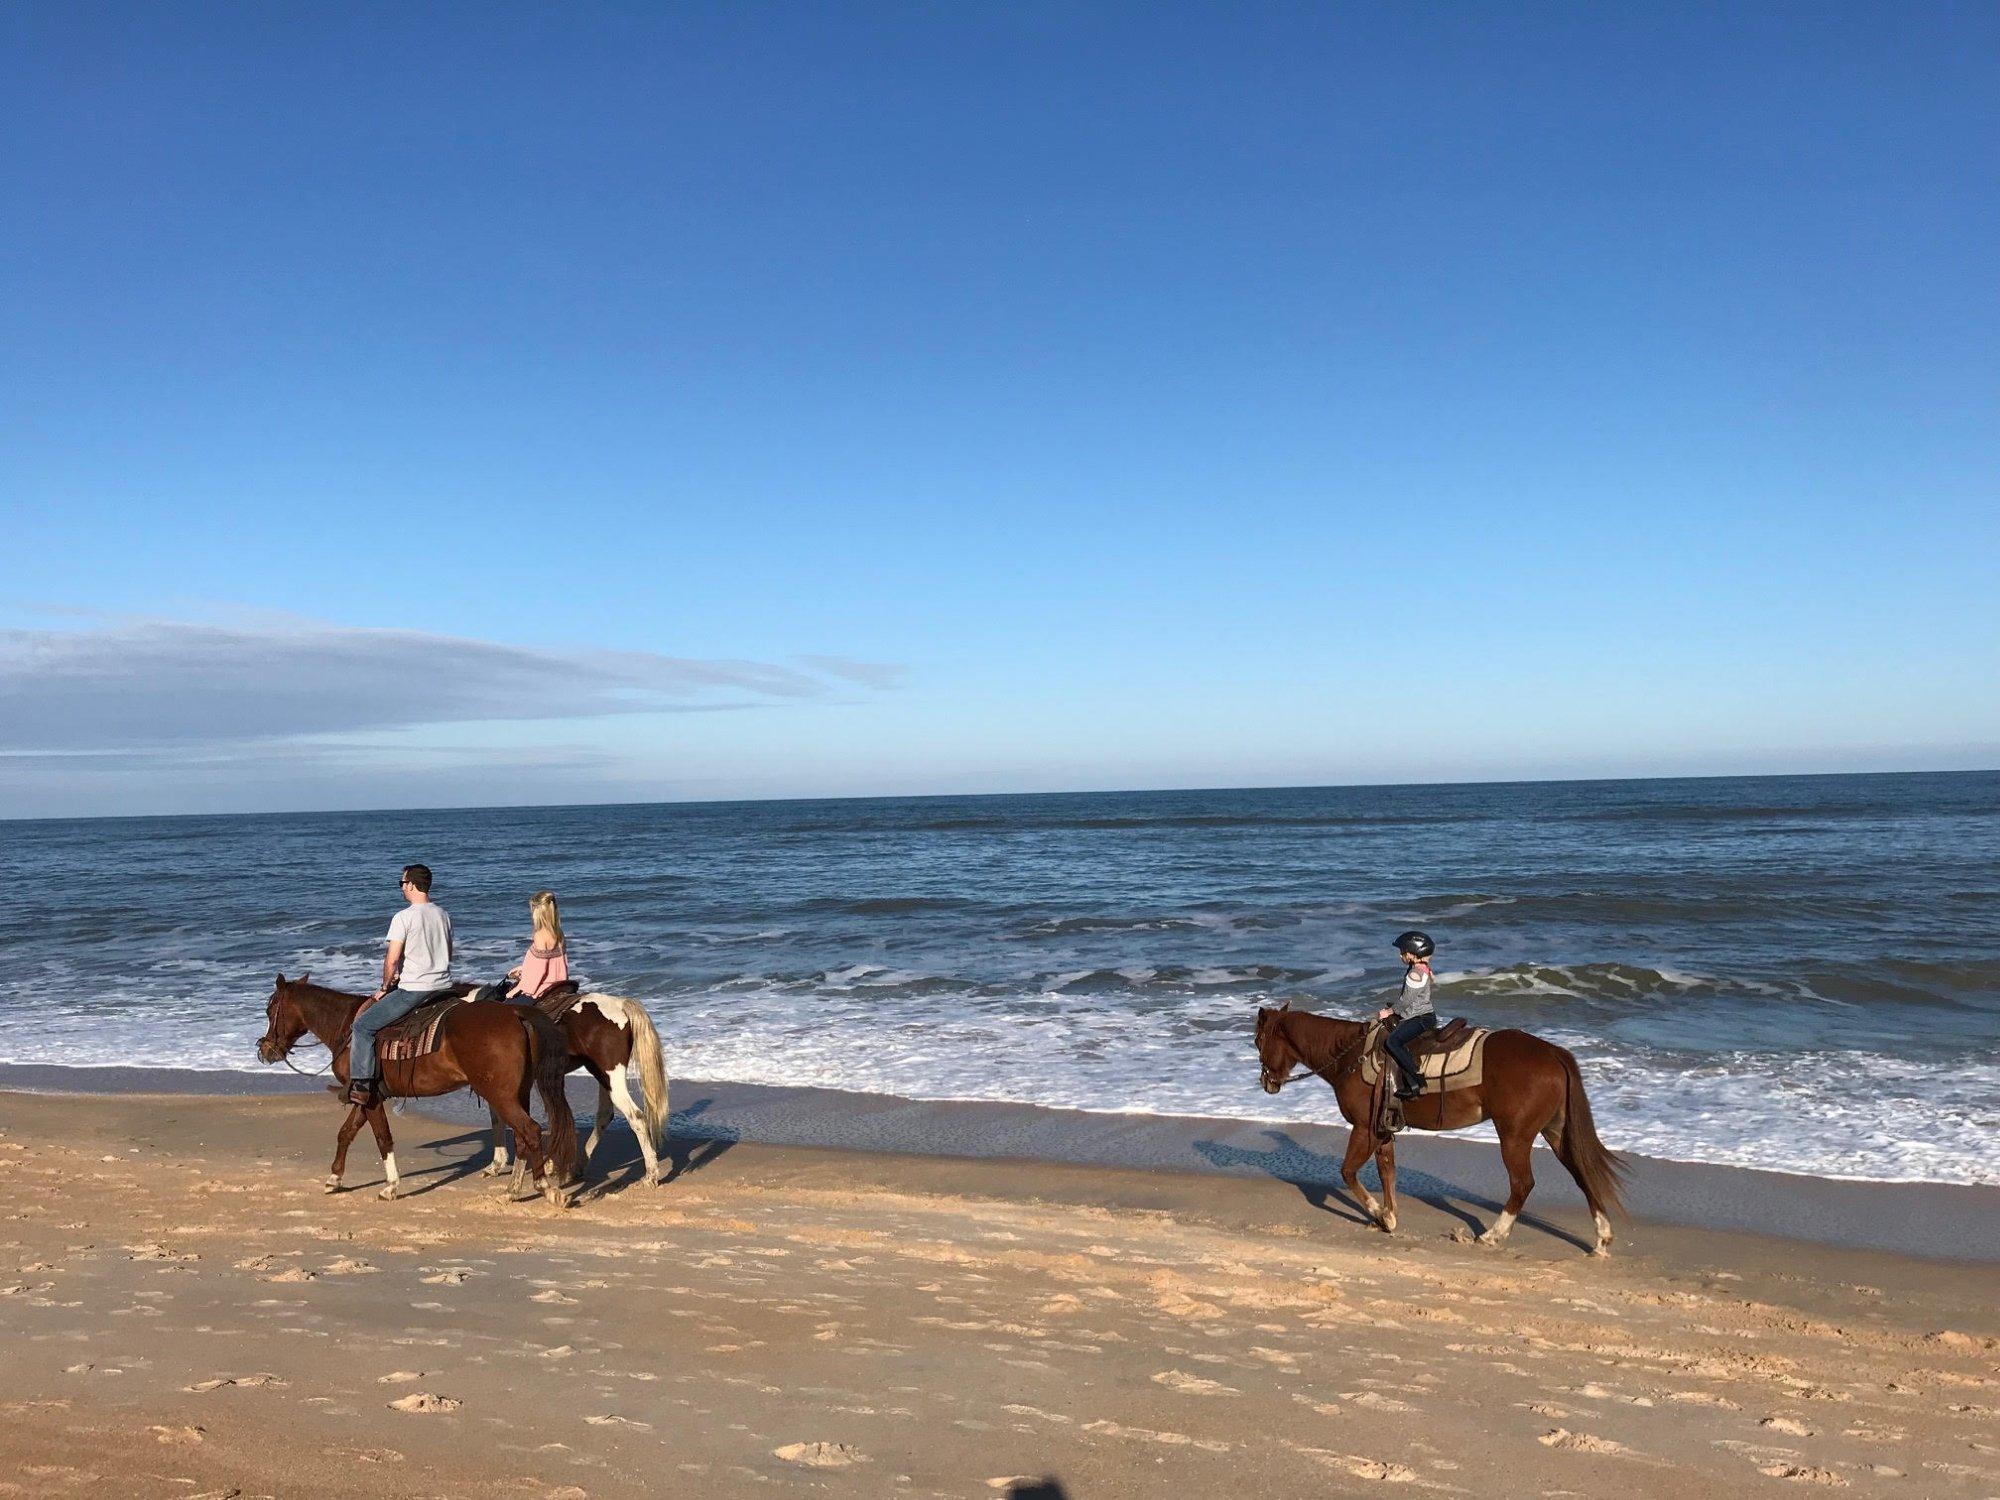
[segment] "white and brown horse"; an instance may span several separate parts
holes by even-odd
[[[587,1164],[607,1131],[614,1109],[626,1120],[638,1142],[645,1166],[645,1181],[664,1182],[661,1161],[669,1112],[669,1083],[661,1039],[647,1010],[636,1000],[591,991],[578,996],[556,1023],[569,1050],[566,1071],[585,1068],[600,1086],[594,1128],[581,1150]],[[493,1158],[485,1172],[497,1176],[509,1170],[507,1126],[496,1109],[491,1115]]]

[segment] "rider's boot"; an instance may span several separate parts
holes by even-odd
[[[1421,1079],[1415,1079],[1398,1068],[1399,1082],[1395,1092],[1399,1100],[1410,1100],[1421,1096],[1424,1090]]]
[[[348,1085],[343,1098],[346,1103],[364,1108],[371,1108],[380,1102],[381,1096],[379,1081],[371,1078],[352,1080]]]

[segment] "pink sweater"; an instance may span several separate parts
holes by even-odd
[[[561,948],[550,951],[542,950],[531,945],[523,959],[517,993],[532,999],[539,996],[550,987],[569,978],[565,949]]]

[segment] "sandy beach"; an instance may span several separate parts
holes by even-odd
[[[1498,1251],[1461,1243],[1457,1213],[1410,1199],[1395,1238],[1366,1229],[1344,1201],[1261,1178],[689,1140],[675,1143],[681,1174],[665,1188],[638,1187],[630,1137],[614,1133],[583,1200],[570,1212],[502,1201],[464,1124],[406,1114],[395,1119],[408,1199],[384,1205],[373,1154],[358,1150],[346,1193],[319,1190],[337,1110],[321,1096],[0,1095],[0,1181],[7,1182],[0,1316],[8,1353],[0,1493],[182,1496],[753,1493],[1096,1496],[1369,1493],[1385,1483],[1448,1493],[1714,1495],[1798,1485],[1906,1495],[1990,1495],[2000,1490],[1996,1267],[1640,1220],[1608,1263],[1586,1259],[1559,1232],[1522,1233]]]

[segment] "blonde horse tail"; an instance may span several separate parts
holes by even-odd
[[[637,1063],[642,1087],[642,1107],[648,1132],[656,1154],[664,1151],[667,1125],[669,1118],[669,1082],[661,1039],[646,1009],[636,1001],[628,999],[624,1001],[632,1032],[632,1058]]]

